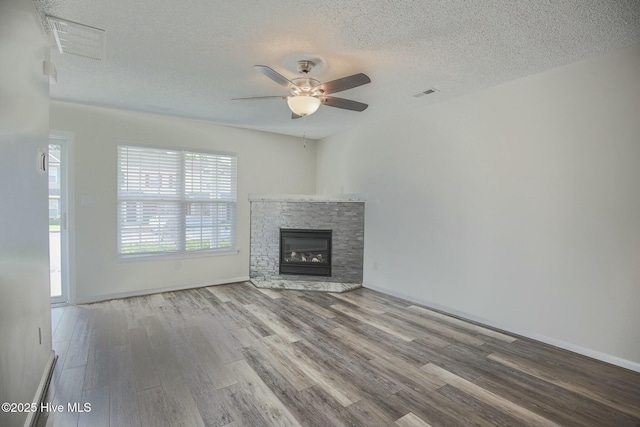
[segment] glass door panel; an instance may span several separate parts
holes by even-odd
[[[50,285],[52,303],[68,303],[67,288],[66,262],[67,256],[67,226],[66,175],[66,145],[63,139],[50,138],[48,157],[49,204],[49,229]]]

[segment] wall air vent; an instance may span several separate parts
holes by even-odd
[[[432,94],[438,91],[438,90],[434,88],[431,88],[419,93],[412,95],[417,98],[423,96]]]
[[[47,16],[47,20],[52,31],[59,52],[65,54],[70,54],[101,61],[105,56],[105,45],[106,41],[105,34],[105,30],[85,25],[55,17]]]

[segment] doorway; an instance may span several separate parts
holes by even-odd
[[[69,277],[68,273],[69,233],[68,200],[68,144],[66,139],[62,137],[51,135],[49,140],[48,159],[48,173],[49,191],[48,195],[49,211],[49,246],[50,268],[50,295],[52,304],[65,304],[69,302]]]

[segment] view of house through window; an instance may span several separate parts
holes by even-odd
[[[48,207],[49,205],[49,228],[50,260],[50,289],[51,297],[53,298],[62,296],[62,271],[61,236],[62,220],[61,197],[61,145],[57,144],[49,144],[48,160],[49,190]]]
[[[236,155],[198,152],[125,145],[119,145],[118,151],[118,248],[121,255],[186,252],[201,250],[231,249],[235,247],[236,175]]]
[[[68,158],[69,142],[66,136],[59,134],[52,134],[49,139],[47,168],[48,178],[49,243],[50,287],[51,304],[63,304],[68,302],[69,281],[68,254],[69,233],[68,212],[69,203],[68,196]]]

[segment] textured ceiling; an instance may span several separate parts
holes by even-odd
[[[286,134],[320,138],[363,124],[377,121],[440,101],[640,42],[640,0],[541,0],[527,1],[479,0],[412,1],[362,0],[266,1],[244,0],[225,1],[209,0],[162,1],[152,0],[34,0],[38,12],[106,29],[106,59],[102,62],[52,51],[52,61],[58,69],[58,84],[51,87],[51,99],[179,116]],[[311,75],[322,82],[361,72],[370,76],[372,83],[336,95],[370,104],[369,108],[361,113],[323,106],[315,115],[292,121],[285,100],[230,101],[237,97],[287,95],[287,91],[253,69],[254,64],[267,65],[289,78],[296,78],[296,60],[313,58],[321,62]],[[412,95],[433,87],[440,90],[434,94],[417,98]]]

